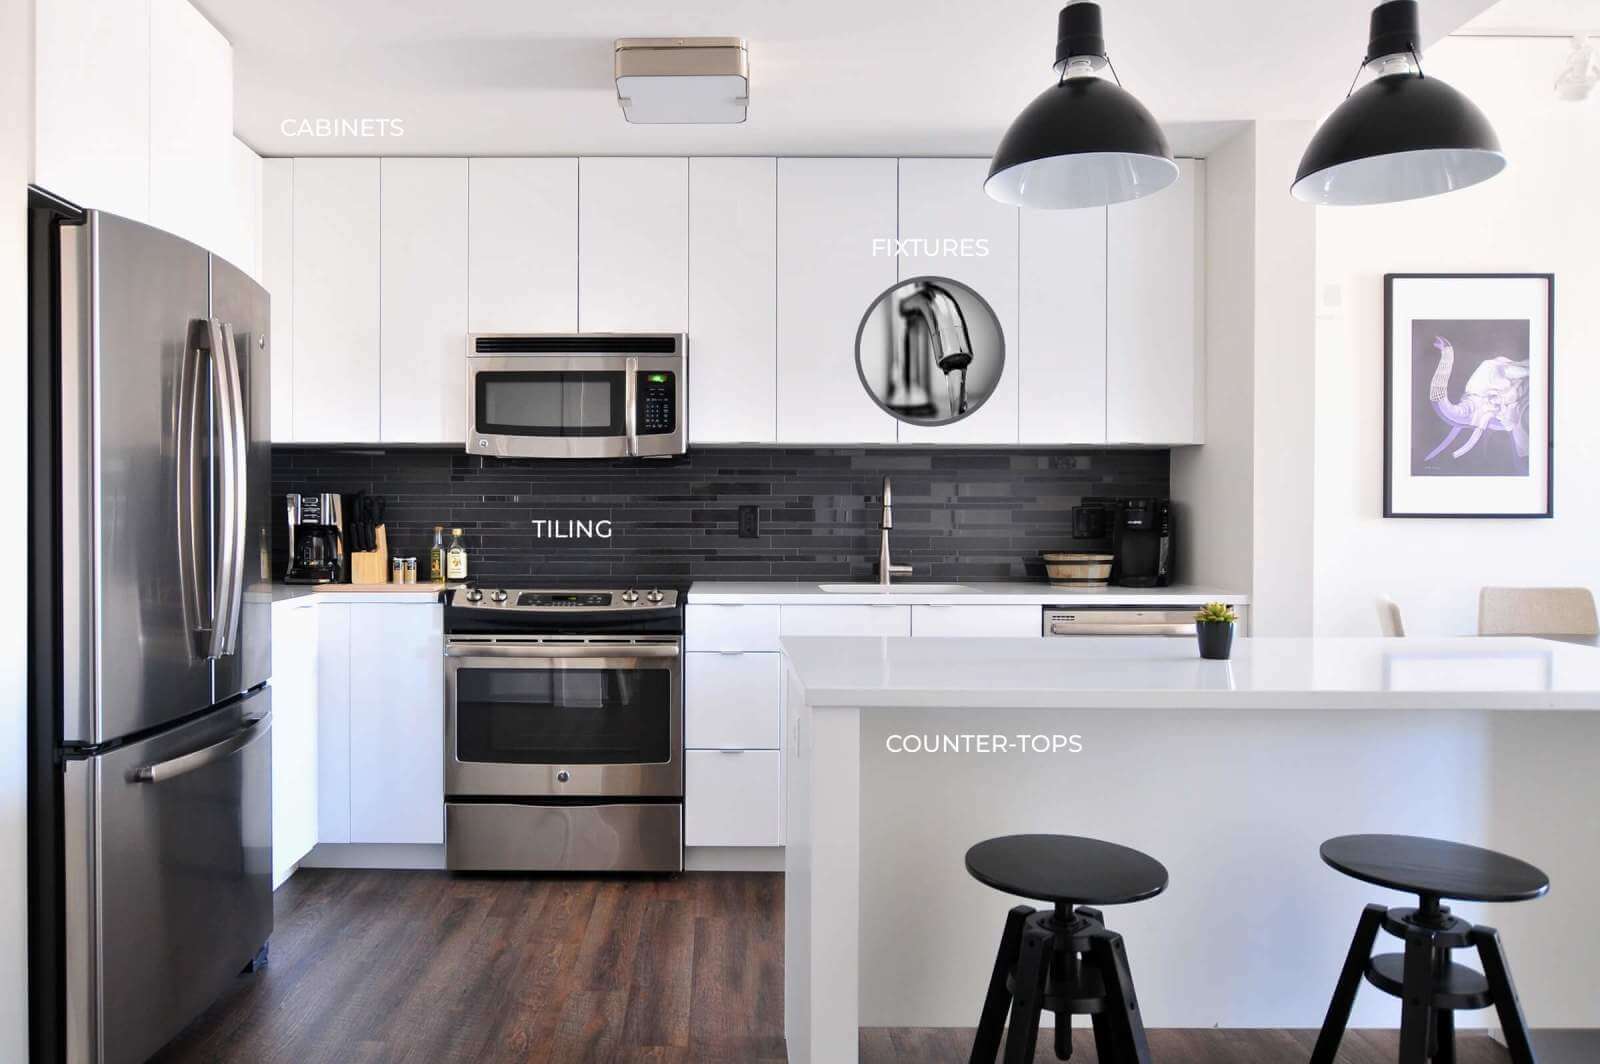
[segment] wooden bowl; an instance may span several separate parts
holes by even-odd
[[[1047,552],[1042,555],[1050,582],[1059,586],[1083,588],[1103,587],[1108,586],[1112,567],[1113,555],[1109,553],[1089,552]]]

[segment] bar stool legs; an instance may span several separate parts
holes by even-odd
[[[1016,906],[1008,914],[970,1057],[971,1064],[993,1064],[1004,1036],[1004,1064],[1032,1064],[1043,1010],[1058,1015],[1053,1047],[1058,1060],[1069,1060],[1072,1054],[1071,1015],[1090,1014],[1098,1059],[1105,1064],[1150,1064],[1148,1044],[1122,936],[1105,928],[1100,911],[1085,907],[1039,912],[1027,906]]]
[[[1347,1025],[1362,978],[1387,909],[1384,905],[1370,904],[1364,908],[1338,981],[1321,1031],[1311,1058],[1311,1064],[1334,1064],[1338,1048]]]
[[[1472,943],[1476,948],[1493,996],[1498,1017],[1514,1064],[1535,1064],[1535,1057],[1519,997],[1507,965],[1497,930],[1491,927],[1475,926],[1471,933]]]

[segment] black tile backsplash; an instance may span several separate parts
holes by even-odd
[[[875,577],[882,476],[893,476],[895,561],[912,564],[916,580],[1042,580],[1041,550],[1105,549],[1106,539],[1073,539],[1072,508],[1087,499],[1167,495],[1170,453],[1164,450],[696,449],[683,457],[645,460],[504,460],[468,455],[454,449],[397,449],[384,452],[277,447],[273,454],[274,513],[282,515],[287,491],[371,492],[386,499],[390,553],[416,556],[425,571],[434,524],[462,527],[474,578],[484,583],[567,586],[590,582],[683,585],[694,579],[843,580]],[[611,522],[611,539],[554,539],[535,535],[535,520]],[[756,506],[759,527],[753,539],[739,536],[739,507]],[[284,571],[286,537],[281,515],[274,530],[274,572]]]

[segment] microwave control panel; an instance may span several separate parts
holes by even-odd
[[[642,370],[637,373],[636,403],[637,435],[651,435],[670,434],[676,430],[677,418],[677,391],[674,371],[668,370]]]

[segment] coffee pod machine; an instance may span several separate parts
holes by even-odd
[[[1171,583],[1174,548],[1171,503],[1165,499],[1142,498],[1123,500],[1113,518],[1112,545],[1113,558],[1111,584],[1127,587],[1164,587]]]
[[[338,493],[304,494],[291,493],[286,496],[289,560],[283,581],[293,584],[343,583],[347,578],[342,499]]]

